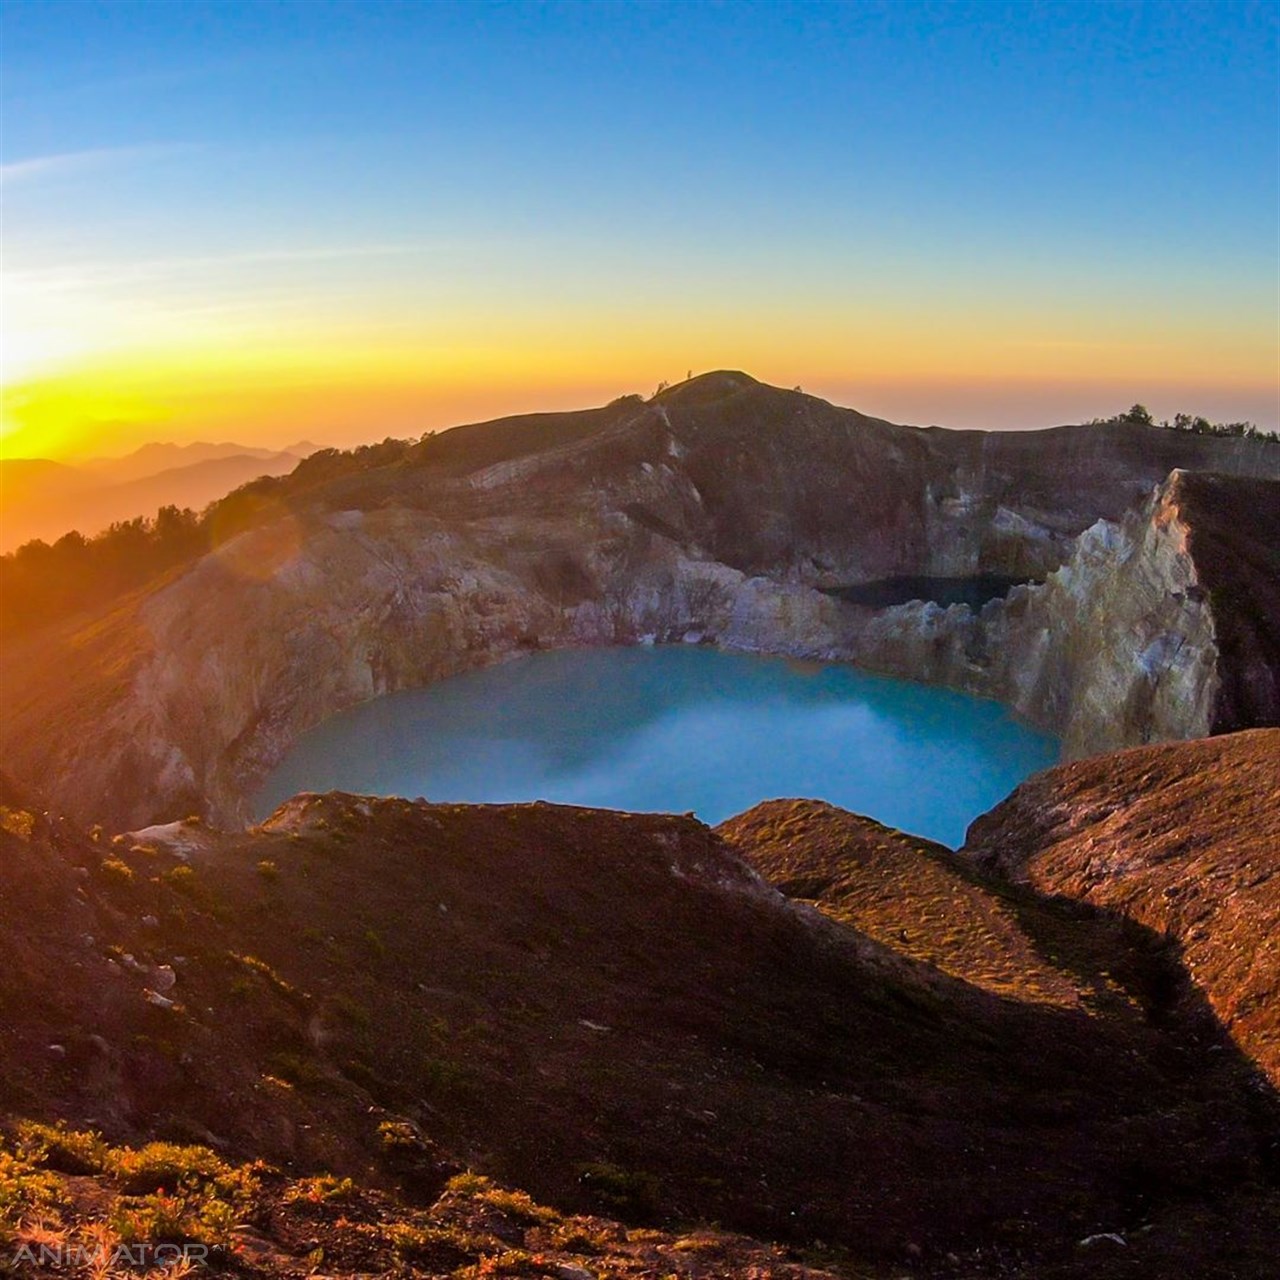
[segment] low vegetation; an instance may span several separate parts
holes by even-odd
[[[95,1131],[25,1121],[17,1124],[7,1141],[0,1145],[0,1273],[25,1274],[32,1263],[44,1262],[60,1273],[104,1276],[129,1273],[130,1266],[161,1245],[169,1248],[173,1258],[183,1246],[201,1245],[200,1257],[231,1254],[240,1222],[251,1216],[261,1196],[263,1165],[230,1165],[208,1148],[156,1142],[139,1147],[111,1146]]]
[[[330,1174],[293,1178],[260,1162],[232,1165],[207,1147],[154,1143],[138,1148],[111,1146],[96,1132],[22,1121],[0,1144],[0,1276],[55,1275],[73,1280],[166,1280],[213,1271],[230,1276],[297,1276],[319,1273],[474,1278],[490,1276],[584,1278],[753,1276],[760,1280],[820,1280],[829,1274],[788,1260],[783,1251],[713,1229],[677,1234],[624,1226],[608,1219],[566,1214],[470,1171],[452,1178],[430,1206],[413,1205],[396,1194]]]

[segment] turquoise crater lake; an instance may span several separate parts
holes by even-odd
[[[712,824],[772,797],[819,798],[905,830],[957,847],[968,825],[1031,773],[1056,762],[1057,742],[1019,723],[999,704],[920,684],[874,676],[844,664],[806,664],[687,646],[554,651],[532,655],[362,704],[304,735],[265,782],[253,806],[259,818],[299,791],[337,790],[455,802],[549,801],[643,811],[691,811]]]

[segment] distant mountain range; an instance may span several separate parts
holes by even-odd
[[[123,483],[212,461],[223,461],[233,458],[268,460],[288,456],[303,458],[321,447],[309,441],[301,441],[280,449],[263,448],[232,442],[194,442],[186,444],[167,442],[151,442],[122,457],[93,459],[82,464],[83,469],[99,476]]]
[[[0,460],[0,551],[5,552],[36,538],[51,542],[72,529],[89,536],[117,521],[153,515],[166,504],[200,509],[240,485],[260,476],[285,474],[320,447],[304,440],[279,451],[233,443],[150,443],[123,457],[95,459],[72,465],[41,459]]]

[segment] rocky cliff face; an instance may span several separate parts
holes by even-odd
[[[1215,590],[1199,579],[1196,524],[1231,527],[1246,542],[1260,502],[1232,485],[1274,492],[1280,448],[1122,424],[998,434],[901,428],[730,373],[698,378],[654,400],[466,428],[424,441],[396,463],[313,486],[270,520],[222,545],[175,579],[157,584],[105,617],[79,620],[6,647],[0,745],[20,778],[45,782],[65,808],[124,827],[198,811],[231,825],[247,817],[246,796],[301,732],[356,702],[540,647],[699,640],[745,650],[858,661],[873,668],[995,696],[1064,738],[1069,754],[1265,721],[1276,714],[1274,619],[1270,597],[1223,650],[1221,613],[1243,614],[1236,555],[1213,553]],[[901,574],[973,573],[1046,576],[979,611],[917,603],[876,611],[840,601],[829,589]],[[1173,466],[1237,470],[1260,480],[1225,480],[1189,502],[1189,479],[1177,477],[1141,506]],[[1261,551],[1254,580],[1271,572]]]
[[[865,627],[850,653],[857,661],[891,673],[939,682],[1000,699],[1037,725],[1061,736],[1067,759],[1152,741],[1197,737],[1251,725],[1280,723],[1280,542],[1277,537],[1280,486],[1237,478],[1199,476],[1177,471],[1143,505],[1120,522],[1100,521],[1078,537],[1071,558],[1041,584],[1022,585],[978,610],[918,603],[882,611]]]
[[[1219,684],[1219,657],[1213,615],[1189,545],[1190,515],[1182,500],[1182,473],[1176,472],[1142,510],[1118,525],[1100,523],[1082,535],[1071,560],[1043,584],[992,610],[989,649],[1004,657],[997,690],[1030,718],[1059,729],[1069,758],[1147,741],[1202,736],[1210,731]]]
[[[1146,741],[1203,736],[1213,728],[1221,679],[1214,615],[1190,545],[1191,516],[1184,500],[1185,477],[1177,472],[1144,506],[1119,523],[1100,521],[1080,535],[1071,558],[1042,584],[1019,587],[976,612],[962,605],[943,610],[923,603],[886,611],[869,627],[858,660],[903,675],[917,675],[1005,701],[1032,722],[1061,735],[1068,758]]]

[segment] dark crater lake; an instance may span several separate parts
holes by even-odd
[[[1004,597],[1013,587],[1031,581],[1026,578],[988,574],[964,577],[937,577],[899,576],[848,586],[824,588],[825,593],[849,603],[876,608],[886,608],[914,601],[933,602],[945,607],[955,604],[964,604],[977,611],[990,600]]]
[[[1027,775],[1057,762],[1057,740],[1024,726],[999,704],[951,691],[873,675],[844,664],[810,664],[688,646],[561,650],[536,654],[366,703],[331,719],[302,737],[264,783],[253,809],[262,818],[296,792],[337,790],[453,802],[547,801],[642,811],[691,811],[712,824],[772,797],[804,797],[824,800],[955,847],[971,821],[1007,795]]]

